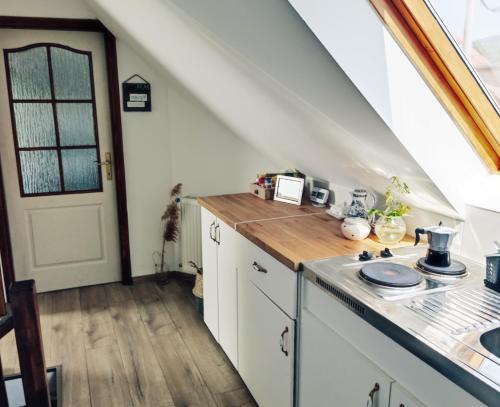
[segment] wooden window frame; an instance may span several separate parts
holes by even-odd
[[[103,192],[102,170],[98,168],[98,188],[83,190],[74,190],[66,191],[62,155],[62,151],[66,150],[85,149],[96,149],[96,159],[99,160],[100,152],[96,106],[92,53],[88,51],[79,50],[65,45],[54,43],[35,43],[26,46],[4,50],[4,56],[9,102],[16,158],[20,192],[21,198],[47,196]],[[9,60],[9,54],[13,54],[31,49],[46,47],[51,97],[50,99],[13,99],[11,75]],[[55,93],[55,87],[52,68],[51,48],[59,48],[83,55],[88,56],[91,94],[91,99],[57,99]],[[56,145],[48,147],[19,147],[19,142],[18,138],[14,106],[17,103],[31,103],[50,104],[52,108]],[[53,192],[26,193],[24,186],[20,154],[21,151],[56,151],[58,159],[58,166],[61,191]],[[92,110],[94,134],[94,144],[90,145],[82,145],[62,146],[60,140],[60,135],[57,116],[57,104],[68,104],[70,103],[84,103],[92,105]]]
[[[490,171],[500,173],[500,116],[453,44],[427,5],[424,0],[369,0],[388,29],[424,79],[482,159]]]

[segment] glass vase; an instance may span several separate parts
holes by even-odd
[[[404,237],[406,233],[406,224],[401,216],[380,216],[375,224],[375,233],[381,243],[388,244],[395,244],[401,241]]]

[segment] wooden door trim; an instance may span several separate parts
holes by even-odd
[[[0,161],[0,250],[1,270],[3,273],[3,282],[0,274],[0,289],[3,291],[0,293],[1,301],[5,302],[3,284],[4,282],[8,300],[8,295],[10,284],[15,281],[13,257],[11,242],[5,193],[1,163],[1,158]],[[1,311],[3,311],[3,307],[0,305],[2,307]]]
[[[133,284],[131,269],[130,246],[124,157],[120,99],[116,42],[116,38],[99,20],[87,19],[49,18],[5,16],[0,16],[0,28],[9,29],[27,29],[73,31],[99,32],[103,34],[107,74],[112,139],[115,169],[115,180],[117,196],[116,200],[119,234],[121,271],[121,279],[123,284]],[[9,287],[15,280],[14,268],[8,222],[8,215],[5,203],[5,194],[2,181],[0,184],[0,253],[6,286]]]

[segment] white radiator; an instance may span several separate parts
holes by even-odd
[[[201,267],[202,262],[201,235],[201,210],[196,198],[190,197],[183,197],[181,201],[180,237],[176,246],[176,260],[178,258],[179,270],[188,273],[196,274],[196,271],[188,264],[191,260]]]

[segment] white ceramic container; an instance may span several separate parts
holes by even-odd
[[[347,239],[352,240],[362,240],[369,236],[371,228],[367,220],[363,218],[357,217],[350,217],[345,219],[341,226],[341,230],[343,234]]]

